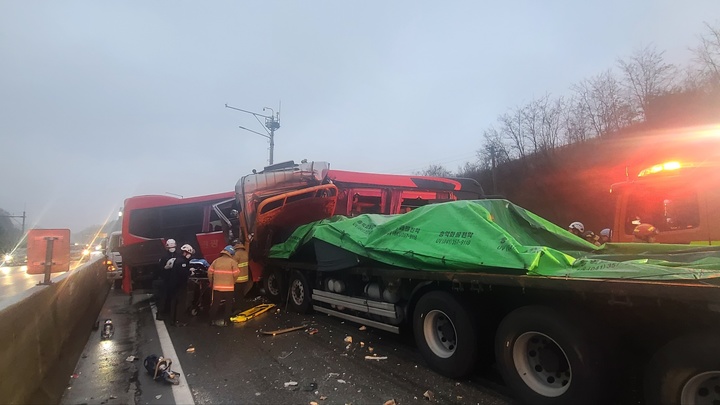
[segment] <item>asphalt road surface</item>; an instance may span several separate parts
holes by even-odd
[[[27,266],[6,266],[0,266],[0,301],[12,298],[44,281],[44,275],[27,274]],[[72,261],[70,265],[71,270],[94,259],[95,255],[85,258],[78,261]],[[51,273],[51,280],[56,277],[65,272]]]
[[[93,332],[69,382],[61,404],[162,404],[183,403],[210,404],[357,404],[383,404],[392,399],[398,404],[513,404],[512,397],[493,370],[481,370],[467,379],[455,380],[443,377],[428,368],[415,348],[411,337],[393,334],[369,328],[361,330],[359,325],[321,314],[300,315],[275,308],[253,319],[227,327],[210,327],[206,313],[190,318],[186,326],[180,327],[154,320],[148,294],[137,292],[130,297],[112,289],[99,319],[112,318],[116,332],[111,341],[101,341],[97,331]],[[150,354],[164,355],[173,359],[173,370],[180,372],[180,387],[153,381],[142,365],[143,359]],[[301,325],[302,329],[273,336],[260,333]],[[241,310],[262,303],[262,299],[243,301]],[[135,356],[140,360],[128,361],[128,356]]]
[[[479,404],[510,404],[510,399],[502,392],[504,388],[490,371],[459,381],[445,378],[429,370],[414,347],[411,338],[368,328],[361,330],[359,325],[321,314],[301,315],[276,309],[247,322],[223,328],[211,327],[201,320],[195,320],[185,327],[170,327],[169,331],[195,401],[199,404],[234,403],[280,404],[317,402],[321,404],[382,404],[392,399],[401,404],[427,403],[425,396],[432,398],[432,403]],[[306,328],[274,336],[263,335],[260,331],[271,331],[302,325]],[[191,345],[194,349],[193,354],[186,351]]]
[[[8,299],[21,293],[33,287],[44,280],[44,275],[30,275],[26,273],[27,267],[25,266],[2,266],[0,269],[0,300]]]

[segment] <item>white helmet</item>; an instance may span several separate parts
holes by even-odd
[[[574,229],[580,232],[580,233],[584,233],[584,226],[581,222],[575,221],[570,224],[569,227],[570,230]]]
[[[173,239],[168,239],[165,244],[165,247],[168,248],[175,248],[176,246],[176,241]]]
[[[610,238],[611,236],[611,230],[608,228],[604,228],[600,233],[601,236],[606,236],[604,237]]]
[[[192,255],[193,253],[194,255],[195,251],[192,246],[188,244],[184,244],[180,249],[180,250],[188,253]]]

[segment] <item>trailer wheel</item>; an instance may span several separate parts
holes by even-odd
[[[263,285],[266,295],[272,302],[277,303],[281,303],[286,297],[286,293],[284,287],[284,275],[280,270],[274,269],[269,271],[267,275],[263,280]]]
[[[298,271],[293,271],[290,276],[288,296],[288,303],[287,303],[292,310],[299,313],[305,313],[309,312],[311,301],[311,288],[304,275]]]
[[[438,291],[433,291],[422,296],[415,307],[413,322],[413,328],[417,347],[431,368],[448,377],[458,378],[468,374],[475,368],[478,358],[478,332],[473,318],[465,308],[449,293]]]
[[[585,327],[583,319],[543,306],[528,306],[519,308],[507,315],[499,325],[496,335],[495,349],[498,368],[505,382],[519,397],[523,402],[543,404],[601,402],[601,394],[606,394],[607,388],[604,383],[605,374],[603,362],[606,358],[603,354],[605,348],[596,343],[591,328]]]
[[[645,402],[649,404],[685,404],[690,405],[713,404],[720,402],[720,343],[717,336],[701,334],[684,336],[671,341],[656,352],[647,366],[644,381]]]

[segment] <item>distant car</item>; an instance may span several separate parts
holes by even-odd
[[[0,256],[0,264],[7,266],[21,266],[27,264],[27,253],[26,248],[18,248],[14,250],[6,253]]]
[[[107,279],[113,281],[116,288],[119,288],[122,282],[123,272],[123,268],[122,257],[118,249],[122,243],[121,231],[110,233],[106,247],[105,254],[107,258]]]

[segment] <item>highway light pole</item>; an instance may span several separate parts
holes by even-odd
[[[27,212],[23,211],[22,215],[0,215],[0,217],[15,218],[22,218],[22,224],[21,235],[24,235],[25,223],[26,217],[26,213]]]
[[[269,153],[269,165],[272,165],[274,160],[274,134],[276,130],[280,128],[279,118],[280,112],[275,113],[274,110],[268,107],[263,107],[263,112],[267,110],[271,110],[271,115],[268,116],[234,107],[225,104],[225,107],[253,115],[262,126],[263,124],[259,117],[261,117],[265,119],[264,127],[267,134],[265,134],[246,128],[242,126],[238,126],[239,128],[259,135],[269,139],[270,146]]]

